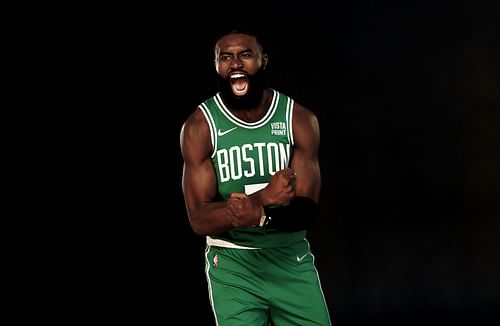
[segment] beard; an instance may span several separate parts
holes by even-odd
[[[234,110],[246,110],[256,108],[261,102],[264,94],[264,90],[267,86],[267,77],[266,72],[262,67],[253,75],[247,75],[249,88],[247,93],[243,96],[238,96],[234,94],[232,90],[230,78],[224,78],[217,74],[217,82],[223,100],[227,107]]]

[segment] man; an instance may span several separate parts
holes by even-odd
[[[215,45],[215,66],[221,92],[201,103],[185,122],[182,128],[180,142],[184,163],[182,185],[188,217],[193,231],[207,238],[206,257],[206,271],[211,305],[218,325],[318,325],[330,325],[330,318],[306,234],[318,216],[321,179],[318,155],[320,132],[316,116],[309,110],[282,93],[266,87],[265,76],[268,57],[257,37],[252,32],[232,31],[219,37]]]

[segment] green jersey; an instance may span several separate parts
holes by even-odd
[[[289,166],[293,151],[294,144],[292,122],[294,102],[292,98],[272,89],[273,95],[271,103],[266,113],[258,122],[246,122],[233,115],[222,101],[219,93],[203,102],[199,107],[203,113],[208,123],[213,150],[211,157],[217,179],[218,193],[223,200],[227,200],[233,192],[243,192],[248,195],[265,187],[276,172]],[[224,240],[238,245],[259,248],[279,247],[286,246],[304,239],[306,231],[292,232],[282,232],[268,227],[247,227],[230,230],[218,236],[212,238]]]

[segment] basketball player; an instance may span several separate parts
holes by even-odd
[[[233,30],[217,39],[215,46],[215,67],[220,88],[219,92],[199,105],[184,123],[181,131],[180,144],[184,161],[182,185],[189,221],[194,232],[206,238],[206,273],[210,301],[217,325],[243,326],[292,325],[332,325],[309,244],[306,238],[308,230],[318,218],[321,180],[318,153],[320,133],[317,117],[309,110],[281,92],[266,87],[266,67],[269,59],[256,35],[246,31]]]

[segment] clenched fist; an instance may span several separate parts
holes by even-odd
[[[231,194],[231,195],[227,202],[228,215],[234,228],[253,226],[258,225],[263,214],[263,210],[262,206],[254,202],[250,197],[243,193],[235,193],[237,192]]]
[[[261,196],[262,200],[261,200],[264,206],[273,205],[283,205],[291,201],[295,197],[296,191],[296,175],[291,168],[286,168],[279,171],[274,174],[269,183],[263,190]]]

